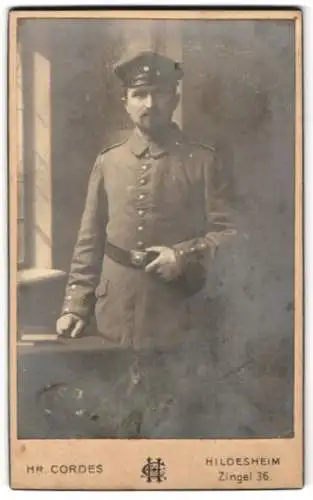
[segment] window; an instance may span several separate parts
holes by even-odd
[[[18,139],[18,232],[17,230],[18,238],[18,268],[24,267],[25,261],[25,211],[24,207],[25,201],[24,192],[25,188],[24,183],[24,173],[23,150],[23,94],[22,89],[23,87],[22,80],[21,61],[20,54],[20,46],[18,47],[17,64],[17,95]]]
[[[52,206],[51,183],[51,157],[50,90],[50,61],[38,52],[32,51],[27,54],[26,60],[21,61],[21,47],[19,44],[17,59],[17,82],[18,94],[17,98],[18,114],[18,209],[17,223],[18,227],[18,283],[26,283],[40,281],[65,274],[61,271],[52,269]]]

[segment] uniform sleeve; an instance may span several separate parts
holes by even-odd
[[[173,247],[179,257],[188,260],[192,260],[200,258],[209,253],[212,259],[214,259],[217,248],[222,244],[230,241],[238,234],[234,224],[234,220],[231,207],[232,193],[230,178],[223,169],[215,153],[211,158],[204,162],[202,173],[202,185],[204,190],[198,198],[202,200],[206,226],[205,231],[198,237],[186,241],[180,242]]]
[[[106,226],[107,222],[107,206],[102,172],[100,159],[98,158],[95,163],[90,176],[84,210],[76,244],[74,249],[62,312],[62,314],[73,313],[82,318],[86,319],[92,314],[95,301],[94,295],[94,291],[99,281],[104,251]]]

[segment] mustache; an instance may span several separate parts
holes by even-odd
[[[140,114],[140,116],[149,116],[153,114],[155,114],[159,111],[156,108],[152,107],[151,108],[147,108],[143,110]]]

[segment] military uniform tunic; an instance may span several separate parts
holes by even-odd
[[[173,248],[186,263],[190,259],[203,258],[209,266],[213,263],[214,253],[219,244],[233,235],[233,231],[225,198],[227,183],[212,148],[190,142],[174,123],[173,124],[158,142],[149,141],[135,129],[128,139],[121,143],[105,149],[98,155],[90,176],[85,206],[71,267],[63,310],[63,314],[71,312],[85,319],[94,312],[100,334],[117,345],[136,349],[166,347],[171,345],[189,343],[196,318],[192,315],[189,298],[179,289],[153,273],[147,273],[142,269],[127,267],[113,261],[105,253],[106,240],[124,250],[141,250],[154,245],[162,245]]]

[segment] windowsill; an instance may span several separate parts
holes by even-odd
[[[53,281],[60,278],[64,277],[66,273],[62,270],[42,268],[30,268],[26,269],[18,270],[17,278],[17,282],[18,286]]]
[[[74,339],[60,338],[55,334],[36,333],[32,334],[22,334],[17,343],[18,355],[29,354],[41,354],[45,352],[50,353],[57,353],[82,352],[85,356],[86,353],[105,352],[115,352],[122,348],[117,347],[113,344],[97,335],[83,337]]]

